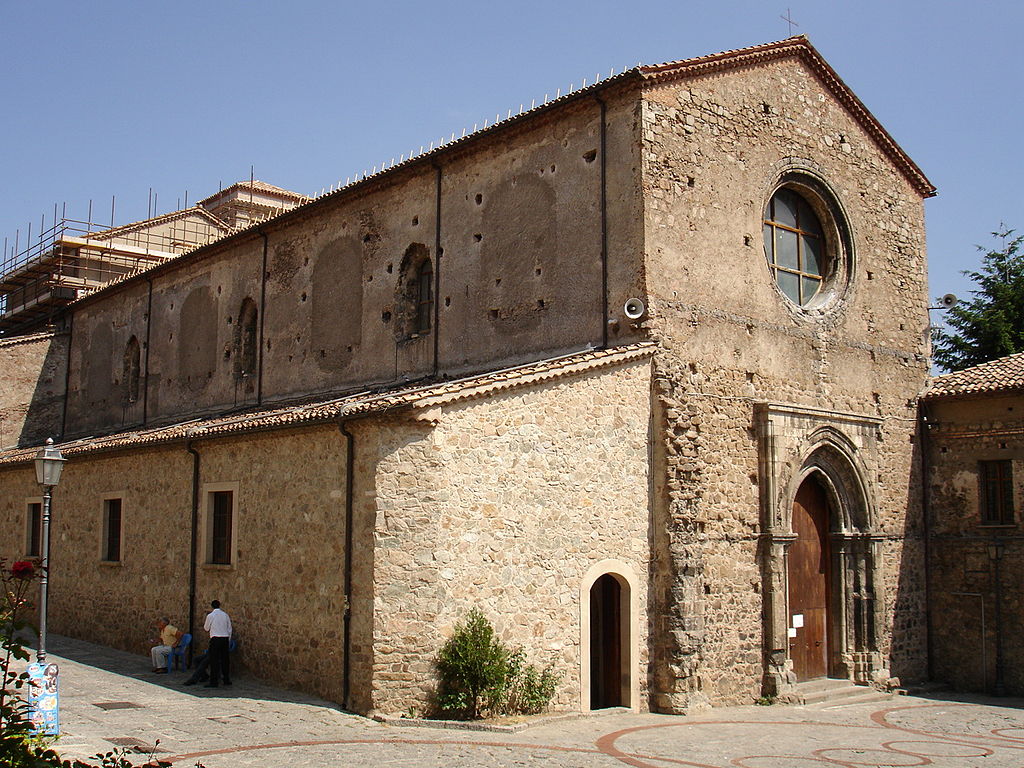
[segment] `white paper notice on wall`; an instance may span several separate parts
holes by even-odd
[[[792,618],[792,626],[795,628],[800,628],[804,626],[804,618],[803,614],[795,614]]]
[[[788,630],[788,637],[791,638],[795,638],[797,634],[796,630],[797,629],[793,627],[789,627]]]

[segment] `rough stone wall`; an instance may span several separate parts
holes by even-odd
[[[200,627],[211,599],[219,599],[229,613],[240,638],[242,660],[262,678],[341,702],[343,657],[345,484],[346,471],[345,440],[336,427],[328,426],[297,432],[277,432],[199,444],[201,485],[237,482],[235,560],[231,566],[208,565],[202,548],[197,579],[197,623]]]
[[[961,690],[997,692],[997,682],[1001,682],[1002,693],[1024,695],[1024,608],[1019,587],[1024,579],[1024,538],[1019,531],[1024,499],[1024,398],[1018,395],[928,401],[924,406],[930,426],[928,442],[929,565],[934,677]],[[982,524],[979,461],[1008,460],[1012,461],[1014,520],[1011,525],[999,526]],[[1002,644],[1002,671],[997,670],[997,645]]]
[[[205,648],[207,636],[201,627],[211,599],[220,599],[231,616],[241,643],[237,661],[265,679],[338,701],[342,698],[342,634],[344,607],[345,440],[334,426],[256,435],[196,444],[200,459],[200,512],[195,624],[197,648]],[[154,620],[163,614],[185,632],[188,627],[193,458],[184,445],[76,457],[68,462],[53,498],[50,630],[138,653],[147,653]],[[32,466],[0,471],[0,517],[6,531],[0,555],[9,559],[24,556],[26,500],[40,496]],[[237,483],[234,518],[235,558],[231,565],[205,564],[207,484]],[[120,563],[101,562],[104,497],[122,497],[123,547]],[[367,542],[357,542],[357,551],[365,551]]]
[[[138,283],[126,289],[117,300],[88,305],[76,311],[69,334],[69,363],[66,432],[69,436],[88,434],[125,428],[142,422],[144,403],[142,396],[130,403],[124,377],[124,354],[133,336],[140,347],[140,378],[148,356],[146,331],[148,304],[148,289],[146,283]],[[157,384],[162,378],[159,372],[150,371],[150,406],[156,405],[159,398]],[[212,329],[199,322],[185,334],[195,333],[205,339],[212,335]],[[182,370],[182,378],[194,375],[194,371]],[[202,321],[212,326],[215,318],[210,317]]]
[[[643,118],[646,275],[652,315],[647,324],[664,349],[656,362],[661,433],[657,442],[667,472],[657,497],[667,534],[659,543],[658,556],[666,564],[652,597],[664,619],[665,646],[654,651],[658,706],[677,712],[704,701],[747,703],[760,692],[762,660],[760,575],[756,552],[762,517],[757,490],[757,445],[752,423],[753,404],[763,401],[797,404],[882,418],[874,502],[879,512],[879,533],[887,537],[882,574],[888,627],[896,627],[901,640],[896,648],[886,627],[880,650],[894,669],[912,677],[923,671],[923,589],[906,561],[919,562],[919,485],[916,481],[913,402],[926,377],[926,273],[921,197],[813,74],[795,59],[655,86],[644,93]],[[768,268],[761,234],[763,208],[783,173],[794,168],[818,176],[832,188],[848,224],[853,245],[847,286],[822,309],[802,310],[784,299]]]
[[[182,449],[162,449],[115,456],[80,457],[66,464],[52,500],[49,627],[52,631],[135,652],[148,652],[147,640],[153,635],[152,624],[161,615],[167,615],[179,629],[187,625],[189,521],[191,498],[191,460]],[[0,486],[10,525],[4,529],[13,532],[19,544],[25,541],[26,499],[41,496],[32,465],[0,472]],[[122,561],[116,564],[101,562],[103,527],[103,500],[106,495],[122,497],[123,533]],[[23,547],[5,548],[7,557]]]
[[[67,334],[40,333],[0,341],[0,369],[4,382],[0,390],[0,449],[39,443],[51,436],[56,437],[61,433],[67,359]]]
[[[641,363],[441,408],[418,422],[396,420],[367,431],[364,440],[377,445],[374,659],[373,709],[382,712],[424,711],[437,680],[433,663],[437,650],[470,608],[482,609],[504,641],[525,647],[530,661],[542,665],[552,662],[561,677],[555,707],[577,709],[580,702],[580,591],[587,568],[608,557],[627,563],[638,577],[638,647],[641,702],[645,702],[647,657],[648,487],[649,363]]]

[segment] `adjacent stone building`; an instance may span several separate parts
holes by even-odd
[[[1024,352],[933,379],[920,402],[925,434],[929,532],[928,584],[932,635],[931,662],[934,677],[962,689],[1020,696],[1024,691],[1024,607],[1021,603],[1020,585],[1024,576],[1024,548],[1020,531],[1021,510],[1024,505]]]
[[[38,493],[29,461],[42,434],[55,433],[69,461],[55,499],[51,627],[55,630],[138,651],[154,611],[195,628],[210,597],[222,599],[243,636],[244,663],[269,679],[310,690],[362,712],[396,712],[429,706],[435,651],[470,607],[481,607],[505,638],[563,675],[556,706],[584,709],[620,705],[670,712],[795,692],[797,683],[827,675],[864,683],[926,675],[925,557],[916,404],[928,367],[926,269],[922,203],[935,189],[804,37],[625,72],[239,231],[73,302],[53,330],[0,349],[19,360],[19,392],[0,402],[20,432],[0,455],[0,515],[14,535],[4,543],[6,556],[31,554]],[[40,375],[34,388],[29,368],[44,358],[64,366],[65,377]]]

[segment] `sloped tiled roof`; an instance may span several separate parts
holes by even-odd
[[[310,200],[308,196],[267,183],[260,180],[244,180],[233,184],[201,200],[196,204],[201,206],[234,190],[252,190],[258,192],[262,192],[293,200],[300,203]]]
[[[653,354],[655,345],[645,342],[604,350],[583,352],[448,382],[409,386],[377,392],[350,393],[344,396],[296,404],[273,406],[146,429],[69,441],[58,446],[66,457],[127,448],[213,438],[232,434],[301,426],[366,416],[406,408],[429,408],[482,397],[508,390],[643,359]],[[32,460],[39,447],[0,450],[0,467],[25,463]]]
[[[108,229],[89,233],[88,238],[95,240],[106,240],[191,216],[197,216],[205,220],[212,225],[220,229],[226,234],[230,232],[230,227],[223,221],[205,209],[197,206],[178,210]]]
[[[933,399],[1024,390],[1024,351],[956,372],[936,377],[930,381],[922,397],[927,400]]]
[[[474,141],[556,110],[569,103],[589,98],[601,91],[627,81],[637,81],[655,86],[662,82],[757,65],[785,58],[798,58],[809,67],[923,196],[933,196],[937,189],[825,60],[803,34],[774,42],[655,65],[640,65],[593,82],[517,113],[510,109],[504,118],[499,111],[490,125],[485,120],[483,128],[457,138],[454,132],[448,141],[442,137],[436,148],[432,141],[429,150],[410,154],[408,158],[382,165],[379,171],[361,175],[343,185],[311,198],[258,181],[240,181],[200,201],[197,205],[203,205],[234,189],[257,189],[293,197],[300,205],[269,218],[268,222],[282,222],[292,217],[305,215],[315,206],[340,197],[359,193],[367,184],[415,165],[435,162],[435,158],[448,153],[462,151]],[[224,235],[225,241],[267,224],[259,222]],[[117,283],[139,278],[137,273],[120,281],[114,281],[101,291],[111,290]],[[212,243],[183,255],[200,253]],[[153,266],[149,270],[170,268],[165,264]]]

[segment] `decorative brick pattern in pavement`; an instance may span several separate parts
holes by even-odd
[[[209,768],[360,766],[390,766],[416,768],[475,766],[533,766],[586,767],[799,768],[803,766],[935,766],[939,768],[965,768],[1024,765],[1024,714],[1017,699],[895,697],[887,701],[840,705],[733,707],[689,717],[621,713],[544,721],[515,733],[403,727],[346,714],[330,703],[264,685],[241,675],[231,688],[184,687],[185,673],[151,674],[145,658],[65,638],[52,637],[50,657],[61,665],[62,736],[57,746],[65,757],[85,757],[124,744],[144,750],[158,742],[156,755],[184,768],[200,761]]]

